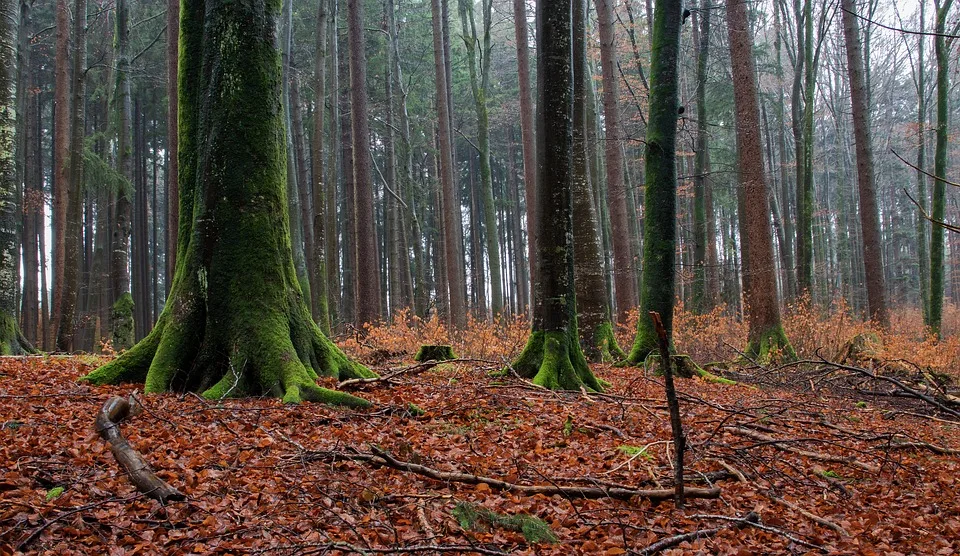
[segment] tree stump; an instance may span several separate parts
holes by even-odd
[[[450,345],[439,345],[425,344],[420,347],[414,358],[416,362],[421,362],[433,360],[436,361],[445,361],[455,359],[456,357]]]

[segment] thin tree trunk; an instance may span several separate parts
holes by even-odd
[[[327,304],[331,331],[341,314],[343,302],[340,275],[340,239],[338,227],[338,185],[343,183],[344,173],[340,140],[343,120],[340,111],[340,93],[339,66],[340,61],[338,27],[338,0],[330,0],[330,20],[327,31],[330,42],[330,52],[328,70],[330,77],[330,127],[329,170],[328,185],[325,190],[325,234],[326,240],[325,251],[326,257]]]
[[[706,204],[706,193],[708,177],[709,159],[706,94],[707,67],[709,56],[711,9],[699,9],[693,21],[693,35],[697,53],[697,83],[696,87],[697,129],[694,168],[694,224],[693,228],[694,240],[694,277],[692,301],[692,309],[699,314],[712,309],[712,300],[707,292],[707,243],[713,239],[707,236],[707,212],[713,209]],[[701,0],[701,8],[705,7],[707,0]]]
[[[69,53],[70,33],[70,14],[67,0],[57,0],[55,20],[56,30],[55,85],[53,134],[53,223],[53,249],[52,256],[53,278],[52,312],[45,342],[45,349],[53,350],[61,320],[64,279],[64,262],[66,247],[65,235],[67,215],[68,193],[70,189],[70,130],[71,122],[70,99],[70,57]]]
[[[924,64],[924,54],[925,38],[922,34],[917,37],[918,41],[917,52],[917,95],[918,99],[917,128],[917,182],[918,192],[917,201],[925,213],[928,209],[927,198],[927,181],[925,173],[927,166],[926,156],[927,110],[926,85],[925,83],[926,71]],[[918,216],[917,221],[918,266],[919,280],[920,303],[925,325],[930,326],[929,314],[930,304],[930,261],[928,251],[928,225],[925,218]],[[919,28],[922,33],[925,29],[925,3],[920,1],[920,15]]]
[[[513,0],[513,10],[518,69],[520,120],[525,192],[528,272],[529,283],[525,289],[527,297],[521,301],[527,309],[528,315],[532,309],[532,301],[533,283],[535,282],[536,252],[535,196],[536,192],[536,150],[534,124],[534,109],[531,94],[528,39],[525,0]]]
[[[314,83],[315,99],[312,163],[313,180],[311,189],[313,210],[312,222],[314,246],[313,252],[307,255],[313,259],[314,271],[312,275],[312,301],[313,317],[324,333],[329,336],[331,331],[329,305],[328,300],[330,289],[328,270],[328,242],[327,233],[335,235],[335,231],[327,228],[328,211],[335,211],[335,204],[327,205],[327,189],[332,187],[335,194],[336,182],[328,180],[325,174],[325,129],[326,99],[327,37],[329,32],[328,13],[328,0],[318,0],[318,6],[316,28],[316,42],[314,62]]]
[[[935,47],[935,52],[937,63],[937,121],[934,172],[935,176],[932,207],[932,217],[934,221],[943,222],[945,215],[946,193],[944,180],[947,170],[947,151],[949,108],[948,104],[949,86],[949,53],[946,40],[944,36],[947,14],[952,4],[952,0],[936,0],[935,5],[937,9]],[[931,228],[930,255],[930,274],[931,278],[929,322],[932,332],[940,337],[944,291],[944,228],[934,224]]]
[[[118,0],[116,4],[117,18],[117,68],[116,99],[118,143],[117,150],[117,165],[122,176],[128,180],[130,188],[125,187],[118,191],[115,207],[115,222],[112,232],[112,274],[113,306],[111,312],[111,338],[114,349],[126,349],[132,346],[134,338],[133,299],[131,295],[130,270],[130,243],[132,211],[129,195],[133,183],[132,150],[130,131],[133,124],[129,76],[129,40],[127,0]]]
[[[166,253],[165,290],[169,293],[175,271],[177,253],[179,246],[178,239],[179,217],[179,186],[178,129],[178,71],[180,0],[167,0],[166,20],[167,24],[167,42],[166,46],[167,64],[167,97],[168,101],[167,120],[167,139],[168,167],[166,189],[167,198],[166,233]]]

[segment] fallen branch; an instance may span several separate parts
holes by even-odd
[[[648,546],[639,552],[642,555],[651,555],[676,546],[684,542],[710,537],[726,529],[733,527],[733,524],[713,528],[699,530],[669,537],[660,540]]]
[[[759,516],[752,512],[742,518],[738,518],[721,515],[712,515],[696,514],[689,517],[693,519],[714,519],[742,524],[740,526],[750,526],[764,531],[778,534],[799,545],[826,552],[823,547],[800,539],[786,531],[775,527],[763,524],[760,520]],[[754,519],[750,519],[753,515]]]
[[[355,387],[359,387],[380,382],[388,382],[397,377],[406,374],[417,374],[428,370],[440,364],[441,362],[431,360],[423,363],[399,369],[391,373],[372,378],[359,378],[346,380],[338,384],[338,388],[342,390]]]
[[[918,441],[900,441],[894,438],[894,441],[888,444],[874,446],[874,449],[882,450],[897,449],[922,449],[931,451],[939,455],[960,455],[960,450],[956,449],[948,448],[926,442]]]
[[[741,427],[729,426],[726,429],[736,434],[769,444],[779,449],[797,454],[802,456],[821,461],[851,465],[872,473],[878,473],[881,469],[877,466],[860,461],[852,457],[835,456],[801,449],[784,444],[790,439],[778,439],[762,433]]]
[[[908,386],[901,381],[893,377],[873,373],[866,369],[858,367],[832,362],[820,356],[822,363],[835,368],[848,371],[855,372],[872,379],[885,381],[895,385],[911,396],[933,405],[942,411],[951,415],[956,418],[960,418],[960,412],[955,410],[940,402],[934,398]]]
[[[767,497],[771,500],[784,506],[794,511],[816,523],[837,533],[843,536],[850,536],[850,534],[841,526],[829,520],[816,515],[808,511],[793,503],[769,493],[767,493]]]
[[[109,444],[112,453],[120,465],[129,476],[132,482],[139,492],[162,503],[184,500],[186,496],[162,480],[158,478],[149,464],[137,451],[132,448],[120,432],[119,423],[130,414],[131,408],[129,400],[114,396],[105,403],[96,417],[95,426],[97,434]]]
[[[465,473],[442,471],[421,465],[399,460],[378,447],[371,447],[372,453],[302,450],[300,444],[293,444],[304,452],[297,458],[324,460],[329,462],[342,461],[358,461],[378,466],[388,467],[396,470],[414,473],[437,481],[470,484],[485,484],[497,490],[519,493],[530,496],[541,494],[547,496],[558,495],[573,499],[598,499],[609,498],[628,501],[634,498],[640,498],[655,501],[664,501],[674,498],[674,489],[660,489],[650,490],[615,487],[580,487],[552,485],[523,485],[492,478]],[[720,488],[687,488],[684,493],[686,498],[714,499],[720,497]]]

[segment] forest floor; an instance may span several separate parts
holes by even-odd
[[[954,340],[884,336],[884,348],[853,365],[923,389],[944,408],[916,399],[887,395],[903,391],[895,384],[831,366],[816,358],[817,350],[829,360],[864,326],[827,315],[816,326],[788,321],[788,332],[808,331],[800,349],[812,362],[781,368],[750,363],[727,368],[735,386],[695,379],[677,381],[688,446],[685,473],[687,487],[720,488],[719,499],[691,499],[679,510],[672,499],[656,502],[642,497],[589,499],[509,490],[477,480],[477,475],[524,486],[649,489],[673,489],[673,447],[662,379],[643,369],[596,365],[593,370],[611,385],[605,394],[548,392],[516,378],[489,376],[521,348],[526,333],[520,320],[495,326],[476,325],[453,343],[461,360],[417,368],[411,358],[417,344],[446,338],[438,323],[406,323],[371,330],[366,339],[340,338],[343,347],[385,375],[392,369],[408,369],[388,381],[355,386],[353,391],[376,404],[369,410],[344,410],[316,404],[285,405],[275,398],[209,401],[187,394],[138,396],[145,411],[121,423],[123,434],[155,467],[159,476],[186,494],[188,499],[165,506],[138,493],[92,427],[97,411],[111,395],[127,396],[139,386],[94,387],[74,381],[103,360],[92,356],[9,358],[0,359],[0,553],[99,554],[473,554],[639,554],[658,542],[695,531],[663,554],[960,554],[960,508],[955,495],[960,466],[960,420],[951,414],[950,386],[922,386],[923,374],[957,378],[960,352]],[[679,313],[677,343],[690,351],[701,334],[699,362],[710,356],[707,337],[732,360],[741,325],[719,316],[693,317]],[[409,468],[462,473],[466,482],[436,479],[384,465],[384,456]]]

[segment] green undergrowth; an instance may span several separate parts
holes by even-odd
[[[451,512],[463,529],[473,531],[485,531],[489,527],[495,527],[521,533],[528,543],[543,543],[552,544],[557,542],[557,537],[547,523],[537,517],[526,514],[509,515],[496,512],[480,505],[467,502],[458,502]]]

